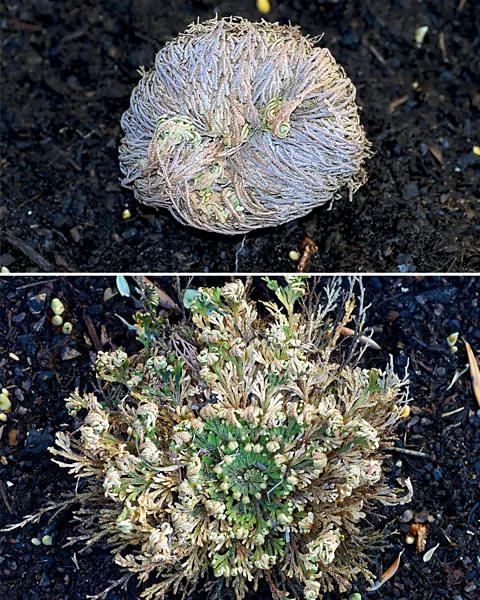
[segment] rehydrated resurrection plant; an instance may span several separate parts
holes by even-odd
[[[75,497],[82,507],[76,513],[80,531],[73,541],[108,540],[118,564],[130,571],[121,582],[136,574],[142,583],[154,575],[142,597],[159,600],[168,591],[192,591],[202,577],[217,583],[217,599],[224,588],[232,588],[240,600],[265,577],[275,599],[286,598],[289,592],[313,600],[336,584],[344,592],[361,572],[371,582],[365,551],[372,546],[372,532],[360,523],[373,500],[389,504],[408,502],[412,492],[401,498],[382,481],[382,453],[408,399],[407,380],[396,377],[391,364],[383,371],[358,367],[360,351],[356,345],[364,325],[363,291],[357,313],[354,291],[342,291],[340,279],[333,279],[322,294],[308,290],[303,277],[291,276],[284,287],[267,278],[268,287],[274,291],[279,302],[264,301],[261,316],[240,279],[218,288],[187,290],[183,299],[192,314],[176,325],[158,318],[152,308],[135,316],[137,331],[145,349],[130,358],[122,349],[99,355],[95,367],[107,393],[103,396],[73,394],[66,402],[71,414],[88,411],[76,434],[58,433],[53,454],[76,478],[87,478],[87,490]],[[355,319],[357,336],[345,346],[341,342],[341,328]]]
[[[124,186],[133,188],[136,197],[145,204],[167,208],[179,221],[205,230],[233,234],[283,223],[306,214],[315,207],[333,200],[345,185],[352,194],[365,180],[362,164],[370,152],[355,102],[356,89],[327,49],[315,47],[317,40],[303,36],[298,27],[261,22],[255,23],[234,17],[194,24],[156,54],[155,68],[145,73],[132,94],[130,109],[125,112],[121,121],[125,134],[120,149],[120,164]]]

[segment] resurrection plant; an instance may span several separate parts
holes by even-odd
[[[220,287],[186,291],[183,300],[188,311],[180,324],[173,324],[156,317],[155,298],[143,290],[148,310],[135,314],[136,328],[144,349],[130,357],[122,349],[98,355],[96,368],[105,392],[101,395],[75,393],[66,401],[69,412],[84,419],[76,434],[56,433],[55,461],[83,482],[85,490],[69,501],[82,504],[76,515],[79,532],[70,542],[107,540],[118,564],[129,571],[120,581],[124,585],[133,574],[149,585],[141,597],[160,600],[169,591],[192,591],[202,579],[216,585],[217,599],[226,588],[233,589],[240,600],[265,577],[276,600],[291,594],[313,600],[336,586],[343,592],[360,573],[371,581],[366,554],[375,536],[361,521],[376,500],[387,505],[408,502],[412,489],[402,498],[382,480],[383,449],[388,447],[408,397],[407,382],[396,377],[391,364],[384,370],[359,368],[360,346],[355,345],[364,326],[363,292],[357,307],[352,288],[345,292],[336,278],[320,293],[308,289],[303,278],[291,276],[284,287],[266,278],[278,301],[253,302],[240,279]],[[357,335],[352,342],[341,337],[342,328],[353,319]]]
[[[370,152],[355,102],[356,89],[327,49],[314,46],[319,38],[311,39],[302,35],[298,27],[261,22],[257,23],[232,17],[194,24],[158,52],[153,70],[146,71],[132,94],[130,108],[123,115],[121,123],[125,133],[120,149],[120,168],[124,175],[123,186],[132,187],[136,197],[145,204],[167,208],[179,221],[205,230],[233,234],[262,227],[278,225],[306,214],[313,208],[336,199],[341,188],[348,186],[351,195],[366,180],[362,165]]]

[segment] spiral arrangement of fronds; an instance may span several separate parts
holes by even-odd
[[[225,234],[234,234],[283,223],[301,216],[337,197],[340,189],[347,186],[352,194],[364,181],[363,161],[369,154],[369,145],[359,119],[354,86],[326,48],[315,47],[316,40],[303,36],[298,27],[267,23],[252,23],[239,17],[194,24],[158,52],[153,69],[145,73],[132,94],[130,107],[124,114],[121,121],[125,134],[120,149],[120,162],[124,186],[131,187],[140,202],[157,207],[166,207],[182,223]]]
[[[307,289],[304,278],[290,277],[285,287],[266,279],[279,301],[263,301],[265,315],[261,317],[240,279],[219,288],[187,290],[182,301],[189,311],[187,319],[174,326],[156,315],[154,294],[134,319],[143,350],[130,358],[122,349],[99,354],[95,369],[104,383],[102,395],[74,393],[67,401],[68,410],[83,421],[77,433],[57,433],[53,459],[84,483],[82,492],[67,502],[82,504],[76,514],[77,532],[71,542],[85,541],[87,545],[105,539],[111,547],[116,562],[127,570],[123,583],[133,576],[149,584],[142,597],[159,600],[169,591],[193,590],[202,579],[216,583],[219,598],[223,588],[233,589],[240,600],[265,577],[276,600],[285,599],[290,590],[312,600],[337,585],[342,592],[361,573],[371,580],[365,552],[372,538],[361,522],[372,502],[395,503],[408,501],[410,493],[402,498],[382,480],[382,447],[387,447],[407,398],[406,381],[396,377],[390,364],[385,371],[360,369],[356,350],[349,358],[339,348],[343,326],[354,319],[359,333],[365,320],[363,308],[355,317],[355,297],[351,291],[343,293],[338,279],[326,287],[323,301]],[[28,517],[23,523],[40,518]]]

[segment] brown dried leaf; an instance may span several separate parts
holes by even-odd
[[[478,364],[472,349],[469,343],[464,340],[465,344],[470,367],[470,371],[473,391],[480,408],[480,372]]]
[[[400,564],[400,560],[404,550],[402,550],[399,554],[397,558],[392,564],[382,575],[379,581],[376,582],[372,587],[367,590],[369,592],[378,590],[381,586],[395,575],[398,569]]]
[[[158,296],[159,300],[159,306],[164,309],[171,310],[175,307],[175,303],[172,298],[157,285],[145,276],[134,276],[133,278],[138,285],[142,281],[149,286],[153,287]]]
[[[377,350],[381,350],[381,347],[373,340],[367,336],[362,335],[359,339],[360,343],[363,345],[369,346],[373,349]],[[355,331],[350,328],[346,327],[342,327],[341,329],[341,333],[348,336],[352,337],[355,335]]]

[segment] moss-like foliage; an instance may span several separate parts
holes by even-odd
[[[276,599],[299,593],[312,600],[336,584],[344,591],[360,572],[369,577],[365,555],[368,539],[360,524],[370,501],[397,503],[396,492],[382,483],[382,449],[400,417],[400,406],[407,401],[405,386],[388,365],[385,372],[356,367],[355,350],[348,360],[339,345],[345,324],[354,320],[355,298],[351,292],[342,294],[338,280],[327,287],[324,301],[307,289],[304,278],[291,277],[284,288],[267,279],[279,302],[265,302],[262,318],[240,279],[221,288],[188,290],[183,300],[189,311],[181,325],[162,324],[153,311],[136,314],[137,328],[146,348],[130,358],[122,350],[99,354],[96,367],[108,390],[116,389],[115,402],[107,402],[92,394],[74,395],[66,401],[70,412],[86,415],[77,435],[57,433],[56,461],[76,476],[89,479],[90,495],[79,514],[82,534],[75,539],[96,540],[106,536],[112,547],[117,563],[151,585],[143,594],[148,599],[160,599],[167,591],[192,590],[203,577],[234,590],[240,600],[265,577]],[[362,310],[356,324],[361,326]]]

